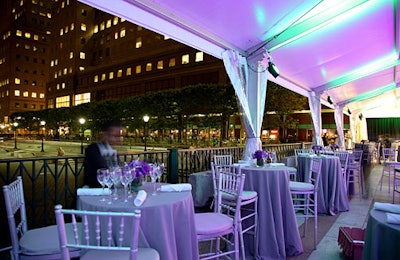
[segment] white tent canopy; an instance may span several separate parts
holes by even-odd
[[[191,1],[177,0],[81,0],[81,2],[115,15],[193,47],[221,59],[225,50],[231,50],[254,62],[263,60],[263,56],[268,50],[280,72],[280,76],[267,78],[282,86],[308,97],[312,92],[321,98],[321,103],[333,107],[339,106],[346,112],[350,109],[353,118],[362,113],[364,119],[370,117],[400,117],[400,89],[399,28],[400,15],[399,10],[399,1],[387,0],[354,0],[350,1],[334,0],[288,0],[284,1],[268,0],[218,0],[195,0]],[[329,95],[334,104],[327,102]],[[335,117],[337,124],[342,120]]]

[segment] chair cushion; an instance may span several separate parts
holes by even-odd
[[[314,185],[310,183],[300,182],[290,181],[289,184],[290,190],[293,191],[313,191],[314,189]]]
[[[21,238],[19,242],[21,253],[27,255],[39,255],[56,254],[60,254],[60,247],[57,227],[56,225],[52,225],[46,227],[28,230]],[[70,222],[66,226],[67,238],[69,242],[74,240],[72,225]],[[71,249],[71,251],[79,251],[79,249]],[[80,229],[82,225],[78,225],[78,229]]]
[[[108,251],[100,250],[89,250],[85,252],[86,253],[79,258],[82,260],[94,260],[92,259],[99,260],[120,259],[129,259],[129,251],[107,250]],[[146,260],[158,260],[161,258],[160,257],[157,251],[151,248],[138,248],[137,259]]]
[[[243,191],[242,194],[242,199],[243,201],[252,199],[258,196],[257,192],[255,191]],[[234,200],[234,197],[230,194],[223,192],[222,193],[222,199],[225,200]]]
[[[225,215],[218,213],[209,212],[205,213],[199,213],[195,214],[195,218],[196,232],[197,235],[211,235],[215,234],[217,235],[224,232],[225,231],[232,229],[233,223],[233,219]]]

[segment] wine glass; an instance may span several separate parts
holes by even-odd
[[[151,181],[153,184],[153,191],[151,195],[157,195],[156,188],[156,183],[158,176],[158,166],[157,164],[153,164],[152,166],[151,164],[151,169],[150,173]]]
[[[128,166],[124,166],[120,168],[122,169],[121,170],[120,181],[124,187],[124,202],[128,202],[127,190],[127,186],[133,181],[132,171]]]
[[[111,178],[111,175],[108,169],[105,173],[106,176],[104,180],[105,184],[111,192],[111,187],[113,186],[113,182]],[[110,191],[108,204],[112,204],[112,194]]]
[[[116,166],[117,167],[111,167],[110,170],[110,177],[114,187],[113,198],[114,200],[118,200],[118,194],[117,186],[120,182],[121,171],[120,167]]]
[[[104,195],[104,190],[107,180],[108,177],[109,179],[108,170],[109,169],[102,168],[97,170],[97,181],[101,184],[103,193]],[[104,196],[103,196],[101,200],[99,201],[104,202],[106,201],[106,200]]]

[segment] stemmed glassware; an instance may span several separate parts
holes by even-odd
[[[133,180],[132,170],[127,166],[123,166],[121,167],[121,171],[120,180],[121,182],[124,187],[124,202],[128,202],[128,197],[127,192],[128,194],[127,188],[128,186]]]
[[[105,172],[106,177],[104,179],[105,184],[111,192],[111,188],[113,185],[113,180],[112,182],[111,174],[108,169]],[[110,192],[108,204],[112,204],[112,193]]]
[[[157,195],[156,186],[156,182],[159,176],[158,170],[159,170],[158,166],[157,164],[153,164],[151,167],[150,175],[151,179],[151,181],[153,184],[153,191],[151,195]]]
[[[106,185],[107,181],[107,178],[109,178],[108,169],[104,168],[102,168],[97,170],[97,179],[100,184],[101,184],[103,193],[104,195],[104,189]],[[104,196],[102,196],[101,202],[105,202],[106,200]]]
[[[116,166],[110,168],[110,177],[114,187],[113,198],[114,200],[118,200],[118,194],[117,187],[116,187],[120,182],[121,171],[120,167]]]

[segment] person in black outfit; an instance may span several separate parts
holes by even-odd
[[[114,122],[107,122],[103,128],[103,133],[102,140],[91,144],[86,148],[84,164],[84,185],[91,187],[89,188],[102,187],[97,180],[97,170],[101,168],[108,168],[112,166],[117,164],[116,150],[115,150],[110,146],[118,144],[119,140],[121,127],[118,123]]]
[[[329,144],[327,133],[325,132],[323,136],[322,137],[323,144],[324,146],[328,146]]]

